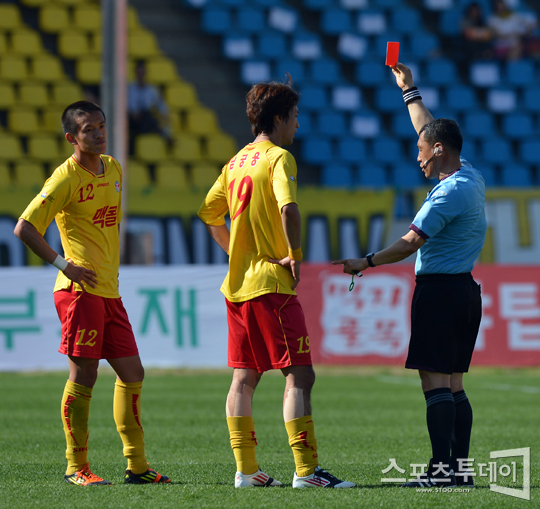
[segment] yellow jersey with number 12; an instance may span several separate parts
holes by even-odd
[[[281,213],[282,207],[290,203],[296,202],[297,170],[295,159],[289,152],[268,141],[249,144],[245,147],[223,167],[221,174],[207,195],[197,214],[208,225],[225,225],[225,216],[228,211],[231,219],[230,233],[229,270],[220,290],[230,302],[242,302],[267,293],[297,294],[291,288],[294,281],[289,270],[278,265],[268,262],[269,258],[281,259],[288,256],[288,246],[282,224]]]
[[[72,156],[56,169],[44,185],[42,190],[32,201],[20,217],[29,222],[43,235],[54,218],[59,230],[65,257],[71,260],[76,264],[92,270],[96,273],[98,283],[95,289],[85,284],[85,288],[89,293],[108,298],[118,298],[119,242],[119,226],[122,216],[121,202],[122,178],[122,171],[119,163],[110,156],[102,155],[101,159],[104,166],[104,174],[96,175],[84,167]],[[70,288],[72,283],[60,270],[53,291]],[[73,283],[75,290],[82,290],[77,283]]]

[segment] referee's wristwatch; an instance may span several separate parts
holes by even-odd
[[[372,258],[375,254],[374,252],[367,254],[366,257],[365,257],[370,268],[371,267],[375,267],[377,266],[373,263]]]

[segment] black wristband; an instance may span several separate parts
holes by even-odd
[[[422,100],[422,96],[420,94],[417,87],[412,87],[402,92],[403,96],[403,99],[406,105],[408,105],[413,102],[417,100]]]
[[[370,254],[366,255],[366,259],[368,263],[369,266],[373,268],[374,267],[376,267],[377,266],[373,263],[372,258],[375,254],[376,253],[368,253]]]

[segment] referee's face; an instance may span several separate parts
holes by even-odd
[[[417,161],[419,161],[421,169],[427,179],[436,177],[434,170],[434,149],[424,138],[424,133],[421,133],[417,143],[418,153]]]

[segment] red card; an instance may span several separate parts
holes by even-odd
[[[391,66],[395,66],[398,61],[399,55],[399,47],[400,43],[398,42],[387,42],[386,64],[384,65]]]

